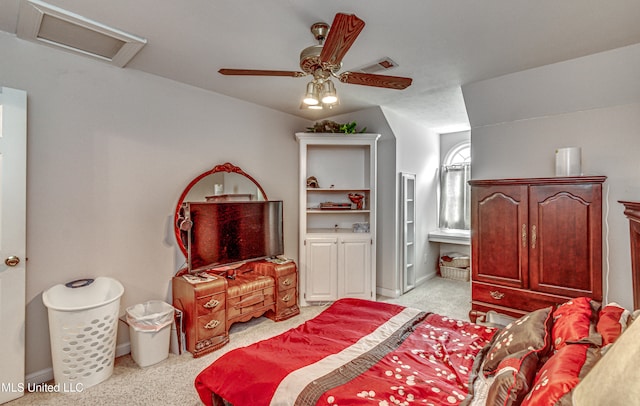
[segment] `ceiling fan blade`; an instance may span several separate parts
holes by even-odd
[[[365,25],[364,21],[353,15],[338,13],[335,17],[323,46],[320,56],[321,62],[330,66],[339,66],[343,58],[355,41]]]
[[[344,72],[339,75],[340,82],[354,84],[386,88],[401,90],[406,88],[411,85],[412,81],[411,78],[363,73],[355,72]]]
[[[297,71],[264,70],[238,69],[228,69],[224,68],[217,71],[221,74],[226,75],[238,75],[261,76],[276,76],[299,77],[306,76],[306,73]]]

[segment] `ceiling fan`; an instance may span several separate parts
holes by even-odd
[[[324,105],[330,107],[338,102],[334,86],[330,79],[333,77],[344,83],[402,90],[412,84],[412,78],[346,71],[338,74],[342,66],[342,59],[353,44],[364,27],[364,21],[352,14],[337,13],[331,26],[323,22],[314,23],[310,30],[319,44],[305,48],[300,55],[300,67],[302,71],[263,70],[245,69],[233,69],[223,68],[218,71],[224,75],[279,76],[301,77],[312,75],[313,79],[307,86],[304,102],[308,107]]]

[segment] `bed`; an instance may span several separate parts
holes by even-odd
[[[235,350],[223,356],[199,374],[194,385],[205,405],[393,405],[522,404],[539,406],[544,399],[560,400],[569,395],[580,379],[601,357],[603,349],[612,343],[625,329],[631,313],[613,303],[602,308],[599,302],[583,297],[574,299],[556,308],[545,308],[532,312],[502,329],[467,322],[392,304],[355,299],[341,299],[311,320],[274,338]]]
[[[610,367],[600,360],[605,354],[621,375],[618,380],[633,383],[615,391],[616,401],[609,397],[606,404],[633,404],[638,399],[640,374],[635,367],[639,359],[640,323],[630,323],[634,318],[630,311],[614,303],[604,305],[587,297],[577,297],[557,307],[542,308],[528,314],[502,328],[472,323],[393,304],[356,299],[340,299],[316,317],[280,335],[225,354],[201,372],[194,381],[196,389],[204,405],[258,406],[263,405],[470,405],[572,405],[575,397],[583,399],[580,404],[599,404],[596,396],[606,393],[599,384],[612,375]],[[639,251],[637,224],[640,220],[629,217],[632,222],[632,251]],[[640,265],[633,260],[634,281]],[[593,380],[585,390],[581,381]],[[634,298],[639,290],[634,282]],[[630,363],[624,369],[621,362]]]
[[[237,350],[221,358],[201,373],[196,380],[196,387],[205,405],[219,403],[218,396],[235,405],[257,405],[278,404],[282,405],[307,404],[345,405],[368,404],[373,400],[389,399],[389,394],[398,399],[408,400],[421,397],[422,393],[407,389],[411,387],[431,391],[440,402],[454,396],[458,404],[466,395],[465,387],[475,356],[487,343],[495,333],[495,329],[472,324],[392,304],[355,299],[340,299],[313,319],[277,337]],[[415,382],[432,381],[433,385],[426,387]]]

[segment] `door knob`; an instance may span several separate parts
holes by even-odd
[[[4,260],[6,261],[4,261],[7,266],[9,266],[13,267],[19,264],[20,260],[17,256],[9,256],[9,257]]]

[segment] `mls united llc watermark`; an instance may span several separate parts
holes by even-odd
[[[58,383],[54,384],[42,383],[34,384],[36,383],[0,383],[0,392],[34,392],[57,393],[78,393],[84,391],[84,385],[81,383],[70,383]]]

